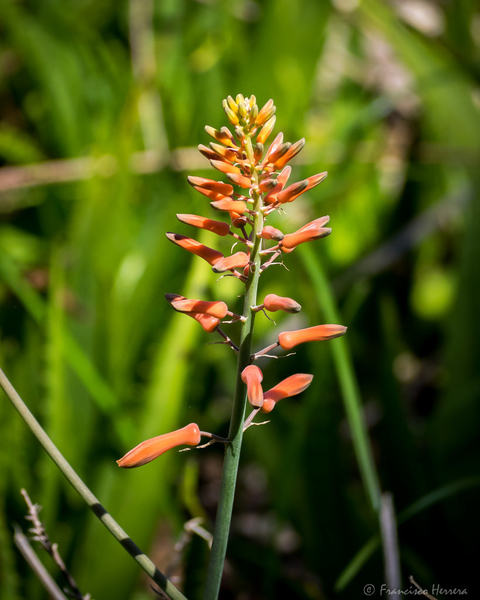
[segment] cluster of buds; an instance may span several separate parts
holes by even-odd
[[[266,224],[269,216],[322,182],[327,175],[326,171],[287,186],[291,171],[289,163],[301,150],[305,143],[304,138],[293,144],[285,141],[280,132],[266,150],[265,145],[274,128],[276,119],[274,102],[270,100],[259,110],[254,96],[245,99],[240,93],[235,99],[229,96],[222,104],[234,132],[225,126],[219,130],[206,126],[206,132],[215,140],[207,146],[200,145],[199,150],[228,181],[224,182],[200,177],[187,177],[193,188],[208,198],[213,209],[228,216],[229,222],[191,214],[177,214],[178,221],[190,226],[212,232],[220,237],[232,236],[244,249],[227,256],[187,236],[175,233],[167,233],[168,240],[208,262],[214,273],[235,277],[245,285],[245,301],[243,314],[236,314],[222,301],[209,301],[186,298],[177,294],[166,294],[166,299],[174,309],[195,319],[207,333],[218,333],[238,355],[238,373],[246,387],[246,396],[253,409],[245,424],[245,428],[258,412],[270,413],[279,400],[296,395],[307,388],[314,376],[306,374],[292,375],[265,393],[262,388],[263,374],[260,368],[252,363],[276,347],[288,350],[307,342],[333,339],[344,334],[347,329],[340,325],[319,325],[299,330],[281,332],[276,343],[253,354],[249,351],[246,360],[242,345],[251,342],[255,314],[260,311],[298,313],[302,308],[294,299],[268,294],[259,305],[256,298],[259,278],[265,270],[275,264],[276,259],[293,251],[298,245],[325,237],[331,233],[328,216],[317,218],[294,232],[285,234],[278,229]],[[181,429],[143,442],[118,461],[119,466],[129,468],[144,465],[171,448],[181,445],[198,446],[202,436],[226,443],[229,441],[201,430],[193,423]],[[235,343],[222,329],[224,323],[241,322],[242,330],[239,343]]]

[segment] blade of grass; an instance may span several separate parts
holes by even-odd
[[[401,525],[428,508],[458,493],[480,486],[480,477],[471,477],[462,479],[436,489],[421,498],[399,513],[397,520],[397,526]],[[340,575],[335,585],[335,591],[340,592],[349,584],[380,545],[380,535],[375,535],[366,542],[364,546],[360,549]]]
[[[62,349],[64,358],[77,375],[103,412],[111,416],[117,409],[119,404],[115,395],[106,381],[98,372],[93,364],[74,338],[65,330]],[[41,327],[47,318],[47,307],[45,302],[37,292],[22,278],[20,270],[13,260],[3,253],[0,263],[0,275],[17,296],[36,323]],[[120,415],[115,415],[114,422],[116,431],[120,439],[126,443],[131,439],[132,431],[132,424]]]
[[[366,493],[373,511],[378,513],[381,502],[381,494],[379,480],[374,461],[371,447],[366,426],[362,412],[361,400],[347,343],[344,338],[339,338],[330,344],[343,398],[346,414],[350,428],[355,452]],[[342,322],[336,307],[332,291],[317,257],[309,246],[303,245],[299,250],[313,284],[317,296],[324,312],[327,322],[336,323]]]
[[[135,544],[127,534],[106,510],[77,474],[46,433],[13,387],[4,373],[0,368],[0,385],[11,402],[40,443],[64,475],[69,482],[84,500],[92,511],[114,537],[136,561],[158,586],[169,595],[172,600],[186,600],[182,593],[164,576],[154,564]]]

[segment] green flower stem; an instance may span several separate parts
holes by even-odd
[[[255,217],[252,238],[253,246],[250,257],[251,265],[246,287],[243,315],[245,319],[242,325],[237,365],[236,387],[230,422],[229,437],[230,443],[226,445],[219,500],[215,524],[213,541],[210,558],[204,595],[204,600],[217,600],[222,577],[230,526],[243,433],[243,426],[247,401],[245,385],[241,378],[242,371],[251,363],[252,341],[255,314],[251,309],[257,305],[257,293],[261,263],[261,239],[257,235],[263,229],[264,219],[261,209],[261,198],[259,193],[253,191]],[[245,149],[253,169],[253,151],[251,139],[247,136]],[[257,188],[257,180],[252,187]],[[255,179],[259,176],[253,171]]]
[[[1,369],[0,370],[0,386],[45,450],[69,482],[85,501],[93,512],[100,520],[114,537],[135,560],[157,585],[173,600],[186,600],[185,596],[164,576],[154,564],[135,544],[127,534],[106,510],[78,475],[49,437],[25,404]]]

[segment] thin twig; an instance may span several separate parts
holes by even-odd
[[[412,584],[426,597],[430,600],[436,600],[436,598],[429,594],[428,591],[422,588],[421,587],[414,579],[413,576],[410,576],[409,579]]]
[[[23,533],[21,529],[18,525],[15,525],[14,542],[20,552],[52,599],[55,600],[67,600],[66,596],[62,592],[44,566],[30,544],[28,539]]]
[[[39,543],[52,558],[60,570],[71,591],[70,596],[78,600],[90,600],[90,594],[83,595],[79,589],[73,577],[68,570],[58,550],[58,544],[52,544],[43,524],[40,520],[39,513],[42,507],[32,502],[26,490],[21,488],[21,494],[22,494],[28,507],[28,516],[25,518],[30,521],[34,526],[28,531],[34,535],[33,540]]]

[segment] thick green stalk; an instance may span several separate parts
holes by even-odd
[[[172,600],[186,600],[185,596],[164,576],[154,564],[136,545],[127,534],[106,510],[78,475],[49,437],[25,404],[1,369],[0,370],[0,386],[38,440],[69,482],[85,501],[89,507],[114,537],[137,562],[150,577]]]
[[[261,199],[259,193],[254,192],[253,196],[255,213],[252,239],[253,245],[250,257],[251,265],[246,288],[243,315],[246,319],[242,325],[237,365],[236,385],[229,432],[230,443],[226,445],[219,499],[216,517],[213,540],[204,595],[204,600],[217,600],[222,577],[230,526],[243,433],[243,425],[245,418],[245,410],[247,401],[245,385],[241,378],[241,373],[251,362],[253,328],[255,315],[251,308],[257,304],[257,293],[261,262],[261,240],[257,235],[263,228],[264,218],[261,209]],[[253,152],[251,140],[248,136],[245,148],[253,170]]]

